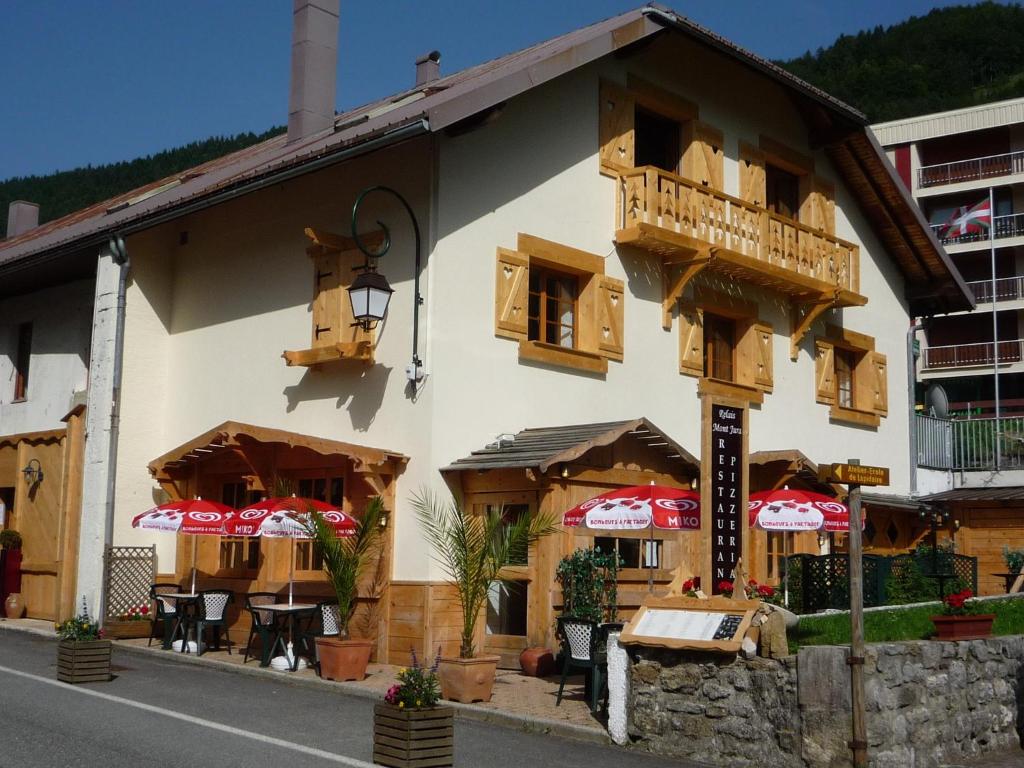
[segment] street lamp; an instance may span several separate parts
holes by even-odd
[[[360,192],[353,206],[351,230],[354,242],[367,259],[359,274],[348,289],[355,322],[366,330],[374,327],[385,317],[393,290],[384,276],[377,272],[376,261],[387,253],[391,245],[390,231],[384,223],[378,220],[377,224],[383,232],[382,242],[376,251],[367,248],[360,237],[358,229],[358,211],[364,199],[373,192],[381,192],[391,195],[401,203],[411,219],[415,237],[415,246],[413,328],[413,347],[411,363],[406,370],[408,380],[415,383],[423,379],[423,364],[418,354],[419,316],[419,306],[424,302],[420,293],[421,241],[419,225],[412,208],[404,197],[394,189],[380,184],[366,188]]]
[[[21,472],[24,476],[26,481],[29,485],[35,485],[43,480],[43,471],[40,463],[38,459],[32,458]]]

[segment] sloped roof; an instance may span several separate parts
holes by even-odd
[[[282,135],[71,214],[0,243],[0,271],[9,272],[104,241],[113,234],[129,234],[270,183],[274,183],[418,134],[439,131],[578,67],[670,29],[680,33],[781,84],[792,93],[816,144],[829,147],[844,146],[854,137],[849,149],[853,163],[842,162],[847,155],[838,152],[837,164],[902,271],[920,294],[911,298],[912,308],[929,309],[933,303],[952,310],[973,307],[973,298],[911,201],[892,190],[884,178],[858,185],[860,171],[876,174],[887,164],[861,113],[764,59],[662,6],[648,5],[338,115],[333,128],[290,144]]]
[[[996,502],[1001,501],[1024,502],[1024,487],[1018,486],[1010,487],[974,488],[963,488],[946,491],[921,497],[917,500],[925,503],[946,502]]]
[[[525,429],[513,435],[504,435],[494,442],[443,468],[442,472],[454,471],[520,468],[536,469],[545,474],[551,466],[576,460],[595,447],[610,445],[622,437],[628,435],[647,445],[652,450],[663,454],[670,460],[680,463],[680,469],[691,475],[700,468],[697,459],[646,419],[640,418],[635,420]]]

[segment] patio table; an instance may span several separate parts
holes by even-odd
[[[311,614],[316,608],[316,604],[298,603],[280,603],[259,606],[260,611],[269,611],[282,618],[277,623],[277,630],[268,658],[272,660],[279,645],[282,649],[282,653],[287,659],[288,647],[284,640],[281,624],[287,625],[288,643],[293,643],[294,627],[296,619],[307,613]],[[293,647],[291,671],[296,671],[298,666],[298,656]]]
[[[179,628],[183,625],[187,627],[188,623],[184,621],[186,612],[194,609],[200,595],[195,593],[167,592],[169,593],[159,593],[157,599],[174,599],[176,608],[175,615],[175,625],[170,637],[173,644],[173,639]],[[182,641],[181,652],[183,653],[188,652],[188,645],[187,630],[182,633]],[[171,646],[165,645],[163,650],[169,650]]]

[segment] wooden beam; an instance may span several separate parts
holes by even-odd
[[[803,337],[809,332],[811,326],[820,315],[835,305],[835,295],[823,295],[806,306],[806,312],[800,317],[800,303],[793,302],[793,329],[791,337],[791,347],[790,354],[791,360],[796,360],[798,356],[798,346]]]
[[[602,356],[576,349],[562,347],[537,341],[519,341],[519,358],[556,366],[577,369],[594,373],[605,374],[608,368],[608,360]]]
[[[527,234],[519,233],[517,240],[517,252],[529,254],[531,262],[535,260],[546,262],[557,268],[584,275],[598,274],[604,275],[605,259],[601,256]]]
[[[288,366],[297,366],[312,367],[330,362],[344,360],[355,360],[366,363],[373,363],[373,346],[368,341],[336,343],[332,345],[296,351],[287,350],[282,353],[282,357]]]
[[[327,250],[344,251],[357,250],[354,238],[311,227],[307,227],[304,231],[306,235],[311,241],[313,246],[319,246]],[[382,244],[384,237],[383,231],[378,230],[360,236],[364,246],[372,250],[376,248]]]
[[[681,263],[682,270],[672,279],[672,263],[663,263],[662,270],[663,295],[662,306],[662,322],[664,330],[671,330],[672,322],[672,311],[678,301],[682,296],[686,287],[710,262],[712,249],[708,248],[694,255],[692,259]]]

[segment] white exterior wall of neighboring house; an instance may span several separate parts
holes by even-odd
[[[158,538],[130,530],[131,517],[152,504],[155,485],[145,466],[153,458],[229,419],[398,451],[411,457],[396,487],[394,579],[439,579],[408,506],[409,495],[424,486],[442,487],[438,469],[508,432],[530,427],[647,417],[694,454],[699,454],[700,411],[695,379],[678,374],[678,320],[670,333],[662,329],[660,269],[651,255],[614,248],[616,182],[598,173],[598,78],[624,81],[627,68],[700,104],[701,119],[725,131],[725,192],[738,193],[737,141],[756,142],[762,132],[807,154],[806,131],[783,90],[690,46],[685,88],[663,75],[666,52],[655,43],[640,57],[603,60],[510,100],[496,120],[462,135],[419,140],[253,194],[128,239],[133,269],[128,299],[114,542],[147,544]],[[708,283],[759,302],[761,317],[774,325],[774,392],[752,409],[750,450],[798,449],[819,463],[859,457],[866,463],[891,467],[892,484],[881,493],[908,492],[907,393],[904,342],[908,319],[901,276],[821,152],[815,154],[817,172],[836,182],[836,235],[860,244],[861,290],[869,305],[824,315],[801,344],[798,361],[789,360],[790,309],[782,297],[743,284]],[[426,251],[420,351],[429,377],[413,397],[403,372],[411,357],[413,240],[402,211],[391,205],[380,218],[393,226],[393,249],[379,264],[395,291],[372,366],[343,365],[319,371],[286,367],[280,352],[310,346],[312,269],[302,228],[314,226],[348,235],[351,205],[360,188],[388,183],[408,195],[419,216]],[[625,359],[600,376],[518,361],[518,345],[494,335],[495,252],[497,247],[515,248],[518,231],[605,256],[607,274],[625,281]],[[829,407],[815,403],[814,339],[827,321],[875,337],[878,350],[888,356],[889,414],[876,430],[830,422]],[[173,536],[157,542],[162,573],[172,570]],[[367,208],[364,230],[379,216]],[[714,80],[700,80],[699,72],[715,72]]]
[[[71,409],[73,393],[87,389],[89,350],[92,323],[93,281],[86,279],[0,300],[0,436],[65,428],[63,419]],[[19,325],[28,322],[33,324],[27,395],[23,401],[13,402],[15,383],[15,358],[17,353]]]
[[[616,182],[598,174],[598,81],[601,76],[624,84],[626,68],[699,104],[701,119],[725,132],[725,192],[738,195],[738,139],[756,144],[761,132],[808,154],[805,129],[782,90],[732,70],[717,69],[714,82],[694,82],[682,90],[650,65],[658,61],[639,59],[625,66],[612,60],[581,70],[509,103],[501,117],[481,131],[442,141],[432,338],[435,412],[434,452],[443,466],[504,433],[530,427],[647,417],[693,453],[699,455],[701,414],[695,378],[678,374],[679,336],[677,319],[671,333],[661,329],[661,268],[653,255],[614,247]],[[751,286],[707,278],[709,286],[759,303],[761,317],[774,326],[774,392],[751,410],[750,450],[799,449],[816,462],[861,458],[864,463],[891,467],[892,484],[882,492],[908,493],[909,465],[905,333],[909,322],[901,275],[821,152],[815,155],[816,172],[836,182],[836,235],[861,245],[861,292],[870,298],[867,306],[826,313],[803,340],[797,362],[789,360],[789,310],[782,297]],[[607,377],[518,361],[518,343],[494,336],[493,301],[496,246],[514,249],[519,231],[606,256],[606,274],[625,280],[624,362],[609,362]],[[830,422],[828,406],[815,403],[814,334],[823,334],[826,322],[876,337],[877,350],[888,356],[889,413],[877,430]],[[712,71],[713,62],[696,59],[692,71]],[[757,91],[756,102],[741,96]]]

